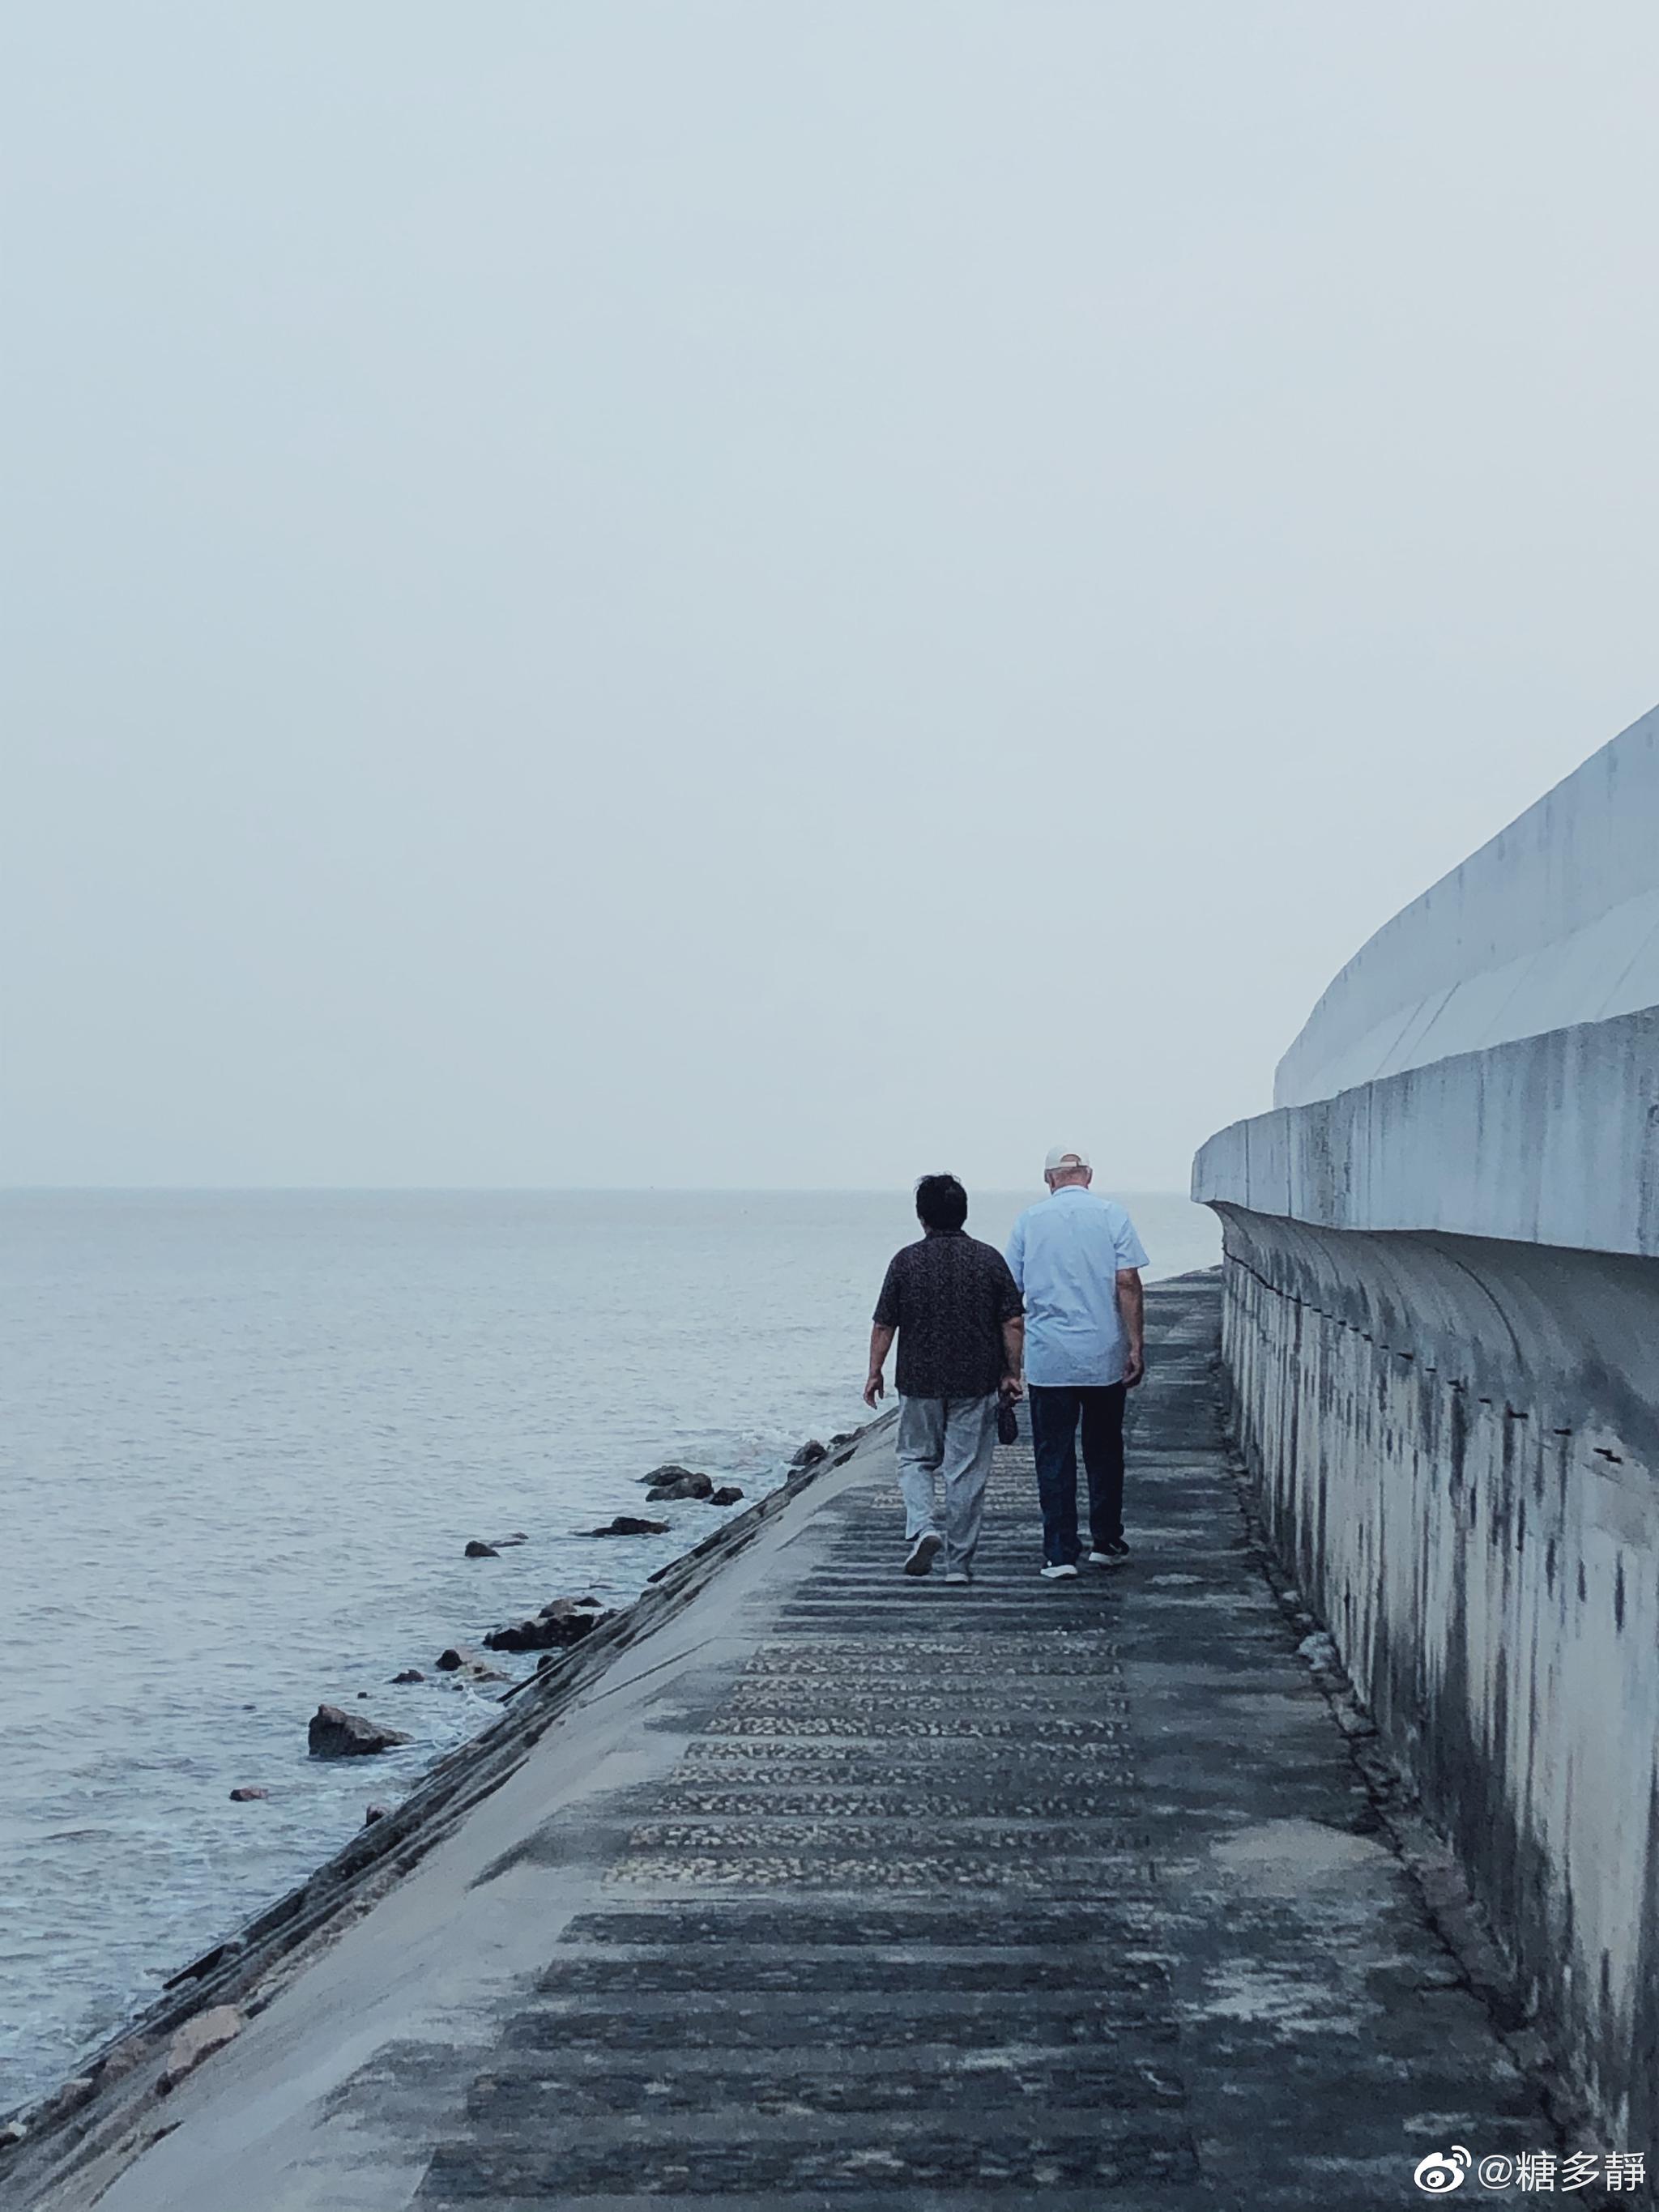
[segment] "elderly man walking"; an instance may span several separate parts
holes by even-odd
[[[933,1174],[918,1182],[915,1206],[925,1235],[895,1255],[886,1272],[873,1316],[865,1402],[873,1407],[884,1393],[884,1369],[896,1332],[898,1339],[896,1386],[900,1400],[896,1457],[906,1515],[906,1575],[926,1577],[943,1547],[947,1583],[970,1583],[996,1431],[999,1397],[1018,1397],[1023,1340],[1020,1295],[1006,1263],[995,1248],[966,1236],[967,1194],[955,1176]],[[938,1514],[935,1482],[943,1476],[944,1529]]]
[[[1082,1551],[1078,1522],[1076,1443],[1079,1420],[1089,1496],[1090,1565],[1104,1568],[1120,1564],[1130,1555],[1123,1534],[1124,1419],[1127,1389],[1139,1383],[1144,1370],[1144,1300],[1139,1272],[1147,1257],[1124,1208],[1091,1192],[1092,1170],[1086,1153],[1057,1147],[1048,1152],[1044,1170],[1049,1196],[1023,1212],[1015,1224],[1007,1255],[1010,1268],[1024,1297],[1026,1314],[1025,1376],[1043,1529],[1044,1577],[1075,1579]]]

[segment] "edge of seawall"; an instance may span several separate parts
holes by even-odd
[[[95,2159],[125,2160],[167,2130],[165,2095],[157,2087],[169,2045],[183,2027],[222,2006],[251,2019],[521,1769],[549,1729],[630,1649],[673,1620],[804,1493],[880,1443],[896,1419],[892,1408],[867,1422],[849,1443],[796,1473],[661,1569],[635,1601],[503,1694],[498,1718],[439,1759],[401,1803],[357,1833],[276,1900],[251,1915],[168,1978],[158,1998],[113,2033],[66,2083],[11,2112],[10,2123],[25,2132],[0,2145],[0,2197],[21,2203],[57,2190]]]

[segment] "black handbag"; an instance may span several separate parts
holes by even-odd
[[[996,1417],[997,1439],[1000,1445],[1010,1446],[1018,1441],[1019,1431],[1014,1401],[1007,1397],[1000,1395]]]

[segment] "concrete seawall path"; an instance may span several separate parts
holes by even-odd
[[[40,2202],[136,2212],[526,2212],[546,2206],[921,2212],[1040,2202],[1058,2212],[1410,2204],[1418,2160],[1458,2142],[1480,2156],[1550,2149],[1552,2129],[1382,1831],[1364,1783],[1247,1534],[1218,1419],[1216,1278],[1205,1275],[1148,1290],[1152,1377],[1133,1401],[1127,1568],[1043,1583],[1029,1446],[1000,1451],[976,1585],[906,1580],[890,1431],[805,1490],[752,1544],[586,1690],[507,1783],[334,1940],[294,1961],[273,2000],[166,2103],[168,2131],[123,2170]]]

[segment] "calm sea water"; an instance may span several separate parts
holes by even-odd
[[[366,1802],[404,1792],[434,1758],[494,1717],[493,1697],[433,1674],[436,1653],[562,1594],[629,1600],[653,1571],[726,1517],[711,1506],[668,1506],[671,1535],[599,1543],[578,1532],[640,1503],[639,1474],[673,1458],[764,1493],[802,1437],[858,1425],[870,1308],[890,1251],[916,1233],[906,1194],[42,1193],[0,1194],[0,1437],[12,1647],[0,1753],[0,2109],[49,2087],[196,1952],[305,1873],[361,1826]],[[1210,1264],[1219,1255],[1214,1217],[1175,1196],[1129,1200],[1158,1276]],[[411,1747],[372,1762],[309,1761],[306,1721],[325,1698],[411,1732]],[[1000,1243],[1027,1194],[976,1198],[969,1229]],[[465,1542],[523,1529],[531,1540],[495,1559],[465,1560]],[[244,1783],[269,1789],[268,1800],[235,1806],[228,1793]],[[422,1686],[390,1686],[406,1666],[428,1674]]]

